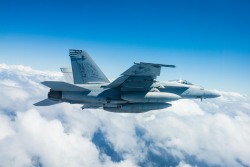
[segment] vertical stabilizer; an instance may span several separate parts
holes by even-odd
[[[71,59],[72,70],[73,74],[74,84],[79,84],[98,83],[109,83],[109,81],[107,78],[97,65],[85,51],[79,50],[70,49],[69,51],[69,55]]]
[[[62,73],[63,73],[65,81],[68,83],[74,84],[72,83],[74,83],[73,79],[72,70],[69,68],[60,68]]]

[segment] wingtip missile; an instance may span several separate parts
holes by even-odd
[[[138,63],[134,62],[134,64],[139,65],[150,65],[156,67],[167,67],[174,68],[177,66],[173,65],[159,64],[155,63],[150,63],[142,62]]]

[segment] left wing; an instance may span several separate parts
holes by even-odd
[[[173,68],[176,66],[174,65],[157,64],[151,63],[147,63],[142,62],[138,63],[134,63],[134,65],[127,70],[121,74],[121,76],[108,85],[106,86],[109,88],[121,87],[121,90],[132,91],[140,91],[149,90],[151,86],[155,81],[156,77],[160,75],[161,67],[169,67]]]

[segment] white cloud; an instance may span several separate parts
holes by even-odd
[[[191,167],[191,165],[187,164],[183,161],[181,161],[178,165],[177,167]]]
[[[2,140],[8,136],[14,133],[14,130],[11,128],[9,119],[8,117],[4,115],[0,115],[1,116],[0,119],[1,124],[0,129],[0,133],[1,131],[0,136],[0,140]]]
[[[167,109],[139,114],[123,114],[111,113],[101,110],[81,110],[79,105],[62,104],[46,107],[34,107],[32,104],[46,97],[48,88],[38,83],[45,80],[62,80],[62,75],[58,72],[40,71],[34,70],[29,67],[16,65],[12,66],[0,64],[0,102],[0,166],[112,166],[210,166],[214,165],[225,166],[250,166],[250,101],[248,96],[237,93],[217,91],[223,96],[216,99],[205,99],[202,103],[198,100],[180,100],[172,103],[172,107]]]

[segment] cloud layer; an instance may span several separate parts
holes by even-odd
[[[40,84],[41,81],[48,80],[62,80],[62,76],[60,72],[39,71],[20,65],[10,65],[0,64],[0,167],[11,166],[15,167],[30,166],[42,166],[46,167],[53,166],[163,166],[250,166],[250,101],[248,96],[230,92],[218,92],[222,94],[221,98],[213,99],[208,99],[201,102],[198,100],[181,100],[174,102],[171,108],[139,114],[124,114],[110,113],[100,109],[94,110],[81,110],[79,105],[60,104],[48,107],[34,107],[32,104],[46,97],[48,89]]]

